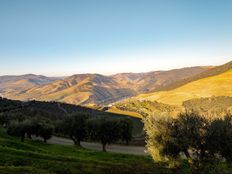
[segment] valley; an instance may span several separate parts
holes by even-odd
[[[23,80],[15,82],[14,78],[9,77],[8,82],[1,89],[7,89],[11,92],[4,91],[2,92],[2,96],[11,99],[21,100],[25,101],[29,100],[52,101],[56,101],[68,103],[88,106],[101,105],[106,105],[146,92],[150,92],[162,86],[170,85],[173,82],[184,79],[205,71],[213,67],[192,67],[190,68],[186,68],[178,69],[167,71],[157,71],[145,73],[125,73],[108,76],[97,74],[79,74],[70,76],[63,79],[59,79],[52,82],[47,81],[42,84],[38,82],[39,83],[31,85],[26,84]],[[11,87],[15,87],[19,86],[22,88],[15,89]],[[36,82],[38,77],[35,75],[34,81]],[[17,82],[20,85],[14,84]],[[0,77],[0,79],[6,77]],[[22,79],[19,76],[18,79]]]

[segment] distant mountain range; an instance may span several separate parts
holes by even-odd
[[[212,66],[200,67],[193,67],[170,70],[171,71],[158,71],[143,73],[124,73],[107,76],[96,74],[78,74],[63,78],[58,78],[41,76],[30,74],[19,76],[0,76],[0,92],[2,96],[10,99],[25,100],[55,101],[56,101],[74,104],[87,105],[91,106],[96,105],[105,105],[123,100],[139,94],[151,92],[165,87],[179,81],[190,78],[214,68]]]
[[[111,107],[107,108],[108,112],[112,112],[116,113],[127,114],[136,117],[143,117],[149,115],[176,115],[181,112],[188,110],[189,111],[195,111],[207,115],[213,115],[217,116],[222,115],[228,113],[232,113],[232,61],[223,65],[212,68],[188,78],[177,81],[165,86],[156,89],[155,91],[137,95],[137,96],[131,98],[115,104]]]
[[[40,75],[28,74],[25,75],[14,76],[12,75],[0,76],[0,92],[4,94],[7,93],[15,92],[24,91],[33,87],[41,85],[50,83],[60,78],[52,77],[48,77]]]
[[[181,105],[184,101],[196,98],[200,98],[216,96],[232,96],[232,61],[228,63],[214,68],[213,68],[201,73],[178,82],[174,82],[174,83],[169,85],[169,86],[164,87],[162,91],[153,92],[153,93],[142,94],[138,96],[137,95],[137,99],[141,99],[145,100],[156,101],[167,104],[176,105]]]

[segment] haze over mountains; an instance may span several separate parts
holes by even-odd
[[[0,90],[2,96],[12,99],[25,100],[59,101],[73,104],[90,105],[104,105],[122,100],[146,92],[151,92],[162,87],[164,87],[173,83],[196,75],[213,68],[212,66],[206,67],[193,67],[170,70],[171,71],[157,71],[145,73],[122,73],[109,76],[106,76],[98,74],[79,74],[70,76],[63,79],[52,78],[43,76],[32,75],[14,76],[0,76],[0,82],[1,86]]]

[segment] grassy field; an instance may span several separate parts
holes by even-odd
[[[38,141],[27,140],[23,143],[17,138],[8,136],[4,131],[4,129],[0,129],[0,173],[3,174],[71,174],[123,174],[131,173],[136,174],[151,174],[155,173],[157,174],[170,173],[170,171],[162,165],[152,161],[151,157],[147,156],[140,156],[98,152],[81,148],[68,146],[56,145],[51,145]]]
[[[232,85],[232,70],[223,73],[219,75],[214,76],[205,78],[195,81],[189,83],[185,85],[175,89],[168,91],[164,91],[145,94],[142,94],[135,98],[140,99],[144,99],[153,101],[157,101],[163,103],[173,105],[182,105],[182,102],[188,100],[195,98],[207,97],[218,96],[232,96],[231,83]]]

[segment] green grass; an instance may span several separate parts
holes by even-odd
[[[170,173],[168,169],[164,167],[164,165],[159,164],[152,161],[151,157],[147,156],[141,156],[120,154],[99,152],[94,151],[76,147],[73,146],[51,145],[38,141],[27,140],[23,143],[17,138],[6,135],[3,129],[0,129],[0,173],[3,174],[38,174],[99,174],[125,174],[129,173],[138,174],[152,174],[154,173],[159,174],[166,173]]]

